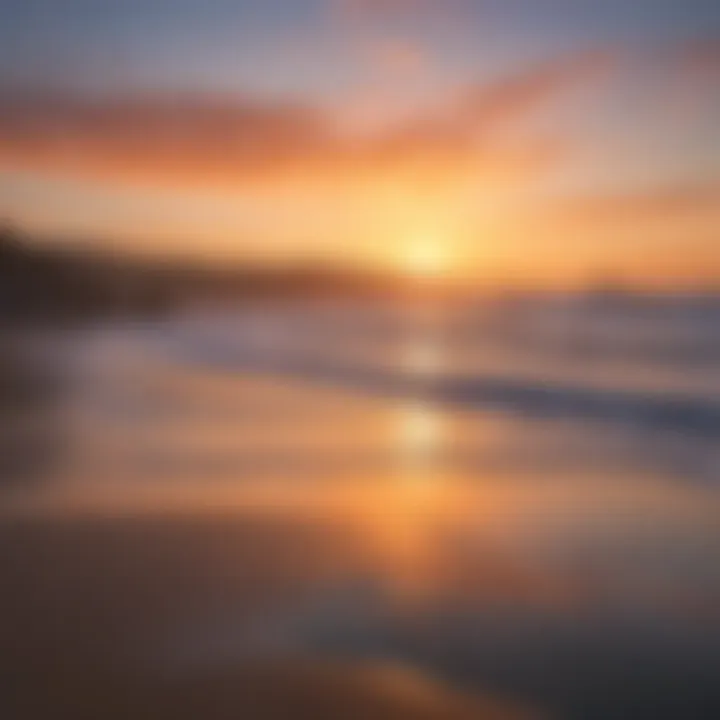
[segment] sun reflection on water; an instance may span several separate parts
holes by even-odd
[[[413,402],[402,406],[399,410],[398,427],[399,443],[404,465],[414,470],[429,471],[436,459],[442,444],[443,436],[443,425],[439,416],[431,407],[419,402]]]
[[[430,403],[419,397],[402,403],[397,410],[397,440],[404,468],[426,476],[436,464],[446,437],[446,430],[440,411]],[[441,339],[438,334],[434,314],[428,315],[424,313],[420,318],[415,317],[410,320],[421,320],[420,326],[411,322],[412,330],[407,340],[401,348],[400,363],[403,371],[410,380],[418,383],[418,390],[422,390],[424,383],[431,382],[434,377],[441,372],[445,364],[445,354]]]
[[[443,365],[443,354],[438,344],[434,342],[429,342],[419,342],[410,344],[403,349],[402,364],[405,370],[415,376],[431,376],[441,372]]]

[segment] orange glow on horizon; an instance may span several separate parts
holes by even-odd
[[[401,270],[412,277],[420,279],[430,279],[443,277],[448,275],[450,267],[448,250],[439,242],[429,239],[420,239],[402,248],[399,260]]]
[[[647,186],[618,183],[619,172],[603,178],[607,168],[576,164],[570,137],[547,138],[544,126],[532,127],[538,110],[572,100],[567,96],[579,86],[596,90],[598,71],[607,67],[607,59],[572,55],[482,84],[465,86],[453,94],[439,92],[425,106],[367,132],[348,132],[337,109],[233,96],[213,100],[199,94],[176,98],[153,94],[89,100],[69,95],[9,96],[0,119],[0,179],[16,189],[3,212],[29,230],[121,245],[131,253],[191,257],[201,261],[358,266],[421,282],[479,281],[494,285],[578,285],[605,273],[635,285],[720,283],[720,256],[716,240],[720,203],[720,187],[713,181],[685,185],[660,177]],[[582,183],[596,171],[602,182],[588,191]],[[553,172],[568,180],[558,194]],[[515,134],[518,124],[530,130]]]

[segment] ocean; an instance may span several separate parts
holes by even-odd
[[[720,299],[714,295],[634,296],[599,294],[516,296],[491,301],[330,299],[248,301],[238,307],[192,308],[160,320],[103,322],[5,340],[4,373],[13,392],[3,402],[0,448],[5,467],[0,493],[0,621],[6,649],[3,670],[13,690],[5,694],[6,717],[192,717],[193,698],[228,709],[226,718],[531,717],[587,720],[720,717]]]

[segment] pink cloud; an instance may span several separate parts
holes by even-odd
[[[527,163],[547,154],[548,146],[539,139],[500,144],[494,131],[518,121],[531,121],[537,111],[595,76],[606,60],[593,56],[571,56],[496,82],[467,88],[463,93],[394,127],[359,136],[341,132],[335,117],[316,108],[241,97],[176,96],[86,97],[58,94],[0,93],[0,164],[84,174],[95,174],[187,184],[198,183],[247,184],[271,181],[338,181],[366,173],[415,174],[444,177]]]

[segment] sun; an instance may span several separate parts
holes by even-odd
[[[421,279],[430,279],[442,276],[448,271],[449,259],[446,249],[440,241],[429,239],[422,239],[411,242],[404,246],[400,260],[403,271],[409,276]]]

